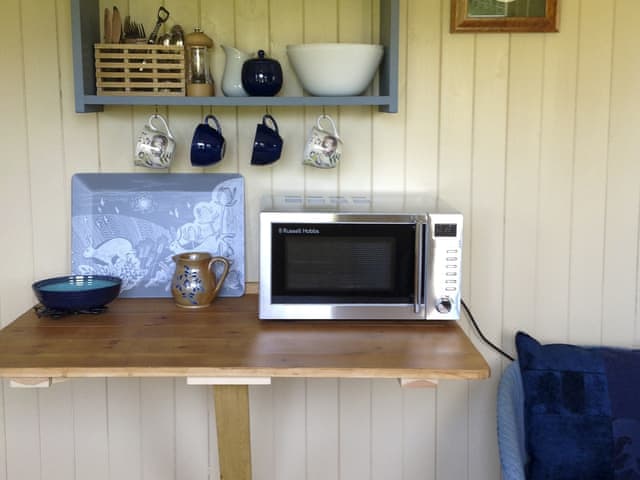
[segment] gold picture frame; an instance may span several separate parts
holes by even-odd
[[[557,32],[558,0],[451,0],[451,20],[450,33],[471,32]]]

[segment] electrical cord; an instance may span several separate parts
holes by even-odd
[[[497,352],[511,361],[515,360],[514,358],[496,345],[487,338],[480,329],[473,315],[468,307],[465,302],[461,298],[461,304],[465,312],[476,331],[482,340],[493,349]]]

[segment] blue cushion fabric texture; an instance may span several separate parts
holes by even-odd
[[[533,480],[545,479],[562,480],[596,479],[640,480],[640,369],[640,351],[607,347],[586,347],[564,344],[540,344],[537,340],[523,332],[517,332],[516,344],[525,397],[524,408],[527,452],[529,456],[527,478]]]

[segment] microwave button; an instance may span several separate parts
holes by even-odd
[[[457,266],[454,264],[448,264],[447,263],[446,268],[451,269],[455,269]]]
[[[446,272],[446,276],[455,276],[458,274],[455,272]]]
[[[449,254],[454,254],[458,253],[458,250],[447,250],[446,253]]]
[[[456,257],[447,257],[446,260],[449,261],[456,261],[459,259]]]
[[[448,284],[453,284],[457,283],[457,280],[452,279],[448,279],[444,282]]]
[[[445,290],[448,291],[454,291],[457,289],[454,287],[446,287]]]
[[[436,301],[436,303],[435,307],[438,312],[442,314],[445,314],[450,312],[452,307],[451,300],[447,297],[442,297]]]

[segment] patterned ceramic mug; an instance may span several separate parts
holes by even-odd
[[[176,146],[174,138],[169,128],[165,119],[159,114],[153,114],[144,127],[138,137],[135,152],[135,164],[139,166],[143,166],[151,168],[168,168],[173,158]],[[154,125],[155,120],[160,122],[165,129],[161,129]]]
[[[316,125],[312,127],[309,137],[305,146],[303,157],[303,164],[319,168],[335,168],[340,160],[342,152],[342,141],[339,136],[334,121],[330,116],[323,114],[317,120]],[[322,125],[322,121],[328,123],[328,128]]]

